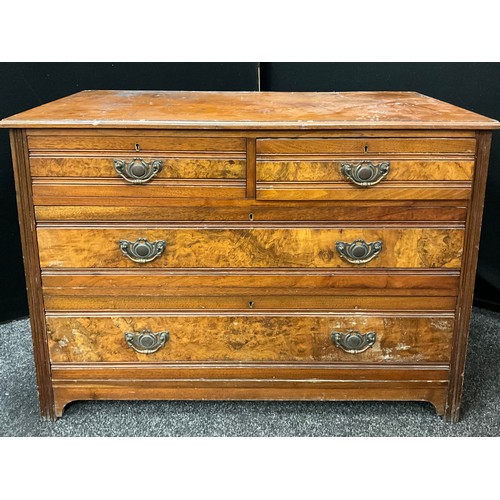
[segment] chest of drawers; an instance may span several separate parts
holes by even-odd
[[[42,417],[55,419],[70,401],[96,399],[414,400],[431,402],[439,414],[452,421],[458,420],[491,134],[499,122],[413,92],[301,93],[136,92],[86,91],[0,121],[11,133],[11,139]]]

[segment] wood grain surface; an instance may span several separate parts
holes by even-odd
[[[463,243],[463,229],[365,228],[346,229],[262,228],[245,229],[235,228],[184,229],[98,228],[83,228],[73,229],[44,227],[40,226],[37,231],[40,250],[40,263],[42,268],[252,268],[331,268],[341,267],[360,268],[456,268],[460,267]],[[383,241],[383,248],[379,256],[366,264],[352,264],[341,258],[335,250],[335,241],[351,242],[361,238],[368,242]],[[139,238],[146,238],[150,241],[166,240],[166,249],[162,256],[151,262],[144,264],[134,262],[122,255],[118,244],[120,240],[135,241]]]
[[[331,318],[327,316],[283,317],[216,316],[170,317],[47,317],[51,362],[94,362],[113,361],[117,362],[188,361],[222,361],[227,360],[250,361],[281,361],[404,362],[447,362],[450,356],[453,319],[442,317],[358,317],[348,316]],[[347,332],[354,329],[362,332],[375,331],[377,335],[376,343],[365,352],[357,354],[348,353],[333,345],[330,336],[333,331]],[[152,354],[141,354],[128,347],[123,335],[127,332],[139,332],[145,329],[155,332],[168,331],[171,335],[164,347]]]
[[[28,135],[28,144],[30,152],[34,152],[47,150],[56,152],[59,157],[62,151],[90,151],[92,155],[97,152],[114,151],[127,152],[135,154],[145,153],[149,151],[170,152],[201,152],[246,152],[246,142],[244,138],[228,137],[171,137],[167,135],[149,136],[128,136],[118,133],[111,135],[104,133],[97,136],[79,135],[78,134],[65,136],[51,134],[47,135]]]
[[[288,201],[315,200],[319,201],[336,200],[356,201],[371,200],[383,201],[422,200],[436,201],[445,200],[455,200],[463,203],[470,198],[471,186],[469,182],[461,183],[438,183],[416,182],[398,183],[394,182],[386,184],[382,183],[369,188],[362,188],[344,181],[336,183],[289,183],[261,182],[257,183],[256,198],[262,201]]]
[[[50,128],[138,128],[203,129],[216,127],[220,129],[271,129],[275,128],[298,129],[361,129],[365,128],[408,129],[489,129],[498,128],[498,122],[472,112],[414,92],[206,92],[95,90],[81,92],[13,116],[0,122],[1,127]]]
[[[199,198],[203,200],[211,198],[230,199],[244,198],[246,194],[246,184],[244,180],[237,180],[227,179],[221,180],[213,179],[173,180],[157,179],[143,185],[134,185],[120,179],[103,181],[99,179],[78,179],[70,178],[66,180],[59,178],[38,178],[33,181],[33,202],[38,205],[51,204],[78,204],[78,200],[86,200],[92,204],[108,204],[123,206],[130,206],[129,201],[134,200],[137,204],[156,206],[166,199],[171,198]]]
[[[277,310],[302,312],[313,311],[327,311],[352,309],[357,311],[384,310],[396,310],[419,311],[423,310],[452,311],[456,308],[456,297],[432,295],[392,296],[373,295],[360,293],[345,295],[299,295],[295,296],[283,295],[278,291],[274,294],[260,294],[257,289],[252,293],[237,295],[228,290],[226,294],[202,295],[192,295],[190,290],[180,290],[174,295],[155,293],[155,289],[142,290],[140,295],[127,290],[115,289],[102,290],[94,294],[85,294],[68,289],[54,295],[47,293],[44,298],[46,311],[130,311],[134,313],[144,311],[252,311],[273,311]]]
[[[116,199],[99,199],[100,203],[107,202],[110,206],[70,205],[72,198],[60,198],[56,201],[61,205],[35,206],[35,213],[38,221],[121,221],[125,222],[146,221],[238,221],[243,222],[251,220],[260,221],[355,221],[465,221],[467,202],[435,202],[431,201],[425,202],[408,201],[404,202],[376,202],[348,201],[343,203],[318,201],[281,202],[277,207],[273,203],[231,198],[230,204],[226,200],[204,199],[202,203],[190,198],[162,198],[154,199],[159,203],[149,206],[137,206],[137,199],[131,198],[127,199],[128,206],[112,206],[112,203],[123,205],[123,201]],[[78,200],[88,202],[84,197]]]
[[[174,158],[157,156],[153,158],[139,156],[146,162],[154,160],[160,160],[164,163],[161,171],[154,177],[153,182],[158,179],[244,179],[246,172],[246,159],[218,158]],[[33,177],[67,177],[92,178],[99,177],[115,179],[120,178],[114,167],[114,159],[120,159],[131,162],[136,156],[115,155],[114,157],[30,157],[30,164],[31,172]]]
[[[259,380],[275,381],[281,383],[288,381],[307,382],[336,382],[347,383],[357,381],[359,385],[364,381],[382,383],[384,382],[430,384],[445,386],[448,380],[449,366],[445,363],[386,363],[354,362],[350,361],[345,363],[339,362],[330,363],[320,362],[249,362],[243,364],[237,361],[204,363],[191,361],[187,362],[138,362],[52,363],[53,378],[57,381],[73,383],[77,380],[82,383],[101,382],[106,379],[112,379],[118,382],[129,382],[133,379],[143,382],[155,380],[214,381],[221,379],[225,381],[236,380],[257,382]]]
[[[380,295],[428,295],[455,296],[458,290],[459,271],[405,272],[362,272],[354,273],[348,270],[329,271],[316,271],[309,269],[305,272],[285,270],[279,273],[260,273],[256,271],[221,273],[216,271],[196,272],[153,272],[143,273],[123,271],[119,273],[109,272],[95,273],[91,270],[77,274],[69,274],[50,270],[43,273],[43,286],[45,293],[54,295],[72,293],[67,290],[72,289],[74,294],[101,294],[108,290],[119,288],[139,294],[173,295],[178,294],[185,295],[185,291],[189,290],[191,295],[223,295],[231,291],[241,293],[253,293],[257,292],[261,295],[270,295],[278,293],[288,295],[341,295],[351,293],[362,293]]]
[[[403,153],[412,154],[447,153],[460,154],[471,156],[475,150],[475,139],[468,138],[365,138],[319,139],[315,138],[295,139],[288,138],[278,139],[262,139],[256,141],[257,160],[262,155],[286,155],[329,154],[350,154],[363,155],[370,159],[368,156],[381,153],[390,155]]]
[[[368,161],[368,158],[356,158],[354,159],[312,161],[314,160],[287,161],[283,160],[277,161],[257,161],[256,170],[256,181],[267,182],[333,182],[338,181],[349,182],[341,172],[341,166],[344,162],[357,164],[361,161]],[[472,181],[474,162],[473,160],[394,160],[390,159],[390,173],[381,181],[385,184],[392,181]],[[371,163],[378,164],[384,160],[376,159]]]

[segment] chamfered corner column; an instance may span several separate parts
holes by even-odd
[[[25,273],[34,355],[41,418],[48,420],[55,420],[56,416],[51,377],[51,371],[47,340],[47,336],[43,298],[41,283],[41,275],[36,234],[36,227],[32,195],[32,185],[29,164],[26,130],[21,129],[10,129],[10,135],[16,190],[16,195]]]
[[[465,229],[465,243],[461,271],[459,294],[457,302],[454,338],[452,349],[450,378],[447,402],[445,409],[444,420],[451,422],[458,422],[460,415],[460,410],[463,386],[467,346],[472,308],[477,263],[483,210],[492,132],[488,131],[476,131],[476,139],[475,168],[471,199],[469,204]]]

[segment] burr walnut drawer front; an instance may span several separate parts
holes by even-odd
[[[373,268],[460,268],[463,246],[463,231],[460,227],[452,228],[382,228],[364,227],[344,229],[319,227],[303,228],[247,228],[235,227],[230,228],[210,227],[200,228],[172,226],[163,228],[117,227],[85,227],[39,225],[37,232],[41,267],[48,268],[241,268],[358,268],[363,266]]]
[[[30,168],[33,181],[34,202],[38,205],[73,205],[106,204],[128,206],[127,198],[137,204],[138,198],[145,205],[155,205],[154,199],[177,198],[227,198],[232,199],[245,197],[246,159],[245,143],[242,139],[221,138],[109,137],[58,137],[35,136],[30,138]],[[49,149],[57,146],[62,140],[61,149]]]
[[[445,363],[449,361],[454,320],[452,316],[370,316],[359,317],[347,314],[336,316],[327,315],[291,316],[276,315],[256,316],[239,315],[223,316],[188,316],[120,317],[46,317],[51,362],[134,362],[203,361],[349,362],[412,363],[418,362]]]
[[[474,163],[474,139],[420,139],[262,139],[257,141],[256,174],[256,195],[258,200],[285,200],[290,201],[311,200],[326,201],[343,200],[347,201],[420,200],[469,200],[471,191]]]

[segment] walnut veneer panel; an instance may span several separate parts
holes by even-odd
[[[359,268],[360,264],[352,264],[340,257],[335,248],[336,241],[352,242],[360,238],[368,242],[383,241],[381,254],[361,267],[369,268],[460,268],[463,247],[463,229],[407,228],[402,229],[384,228],[329,229],[279,228],[231,229],[227,228],[193,229],[145,229],[124,227],[117,229],[86,228],[72,229],[40,227],[37,232],[40,251],[40,264],[42,268],[169,268],[334,268],[342,267]],[[122,254],[119,247],[119,240],[128,240],[134,242],[139,238],[146,238],[151,242],[162,240],[166,241],[166,248],[163,254],[153,261],[145,264],[134,262]]]
[[[160,160],[164,163],[161,171],[155,176],[155,180],[166,179],[246,179],[246,159],[191,157],[186,158],[182,157],[178,158],[164,157],[158,155],[153,158],[141,156],[144,161]],[[119,178],[114,167],[114,159],[123,159],[131,162],[137,155],[129,156],[117,155],[113,157],[30,157],[30,164],[32,177],[73,177],[90,178],[99,177],[115,179]]]
[[[240,316],[152,317],[112,317],[108,318],[78,317],[48,317],[47,322],[51,358],[53,362],[114,362],[195,361],[205,360],[216,361],[271,361],[414,362],[448,362],[450,357],[453,319],[444,317],[353,317],[348,315],[336,317],[308,316],[300,317],[267,316],[263,317]],[[371,331],[376,332],[376,340],[373,347],[358,355],[348,353],[333,345],[330,336],[333,331],[346,332],[354,329],[364,333]],[[130,332],[139,332],[145,329],[155,332],[168,331],[170,336],[164,347],[152,354],[140,354],[127,345],[123,334]]]
[[[356,163],[367,160],[364,158],[348,158],[341,160],[308,160],[287,161],[283,160],[274,161],[266,160],[257,160],[256,171],[256,182],[334,182],[339,181],[346,182],[346,178],[341,172],[341,164],[347,162]],[[383,180],[384,184],[393,181],[472,181],[474,160],[394,160],[390,159],[390,172]],[[373,163],[379,163],[379,158]]]

